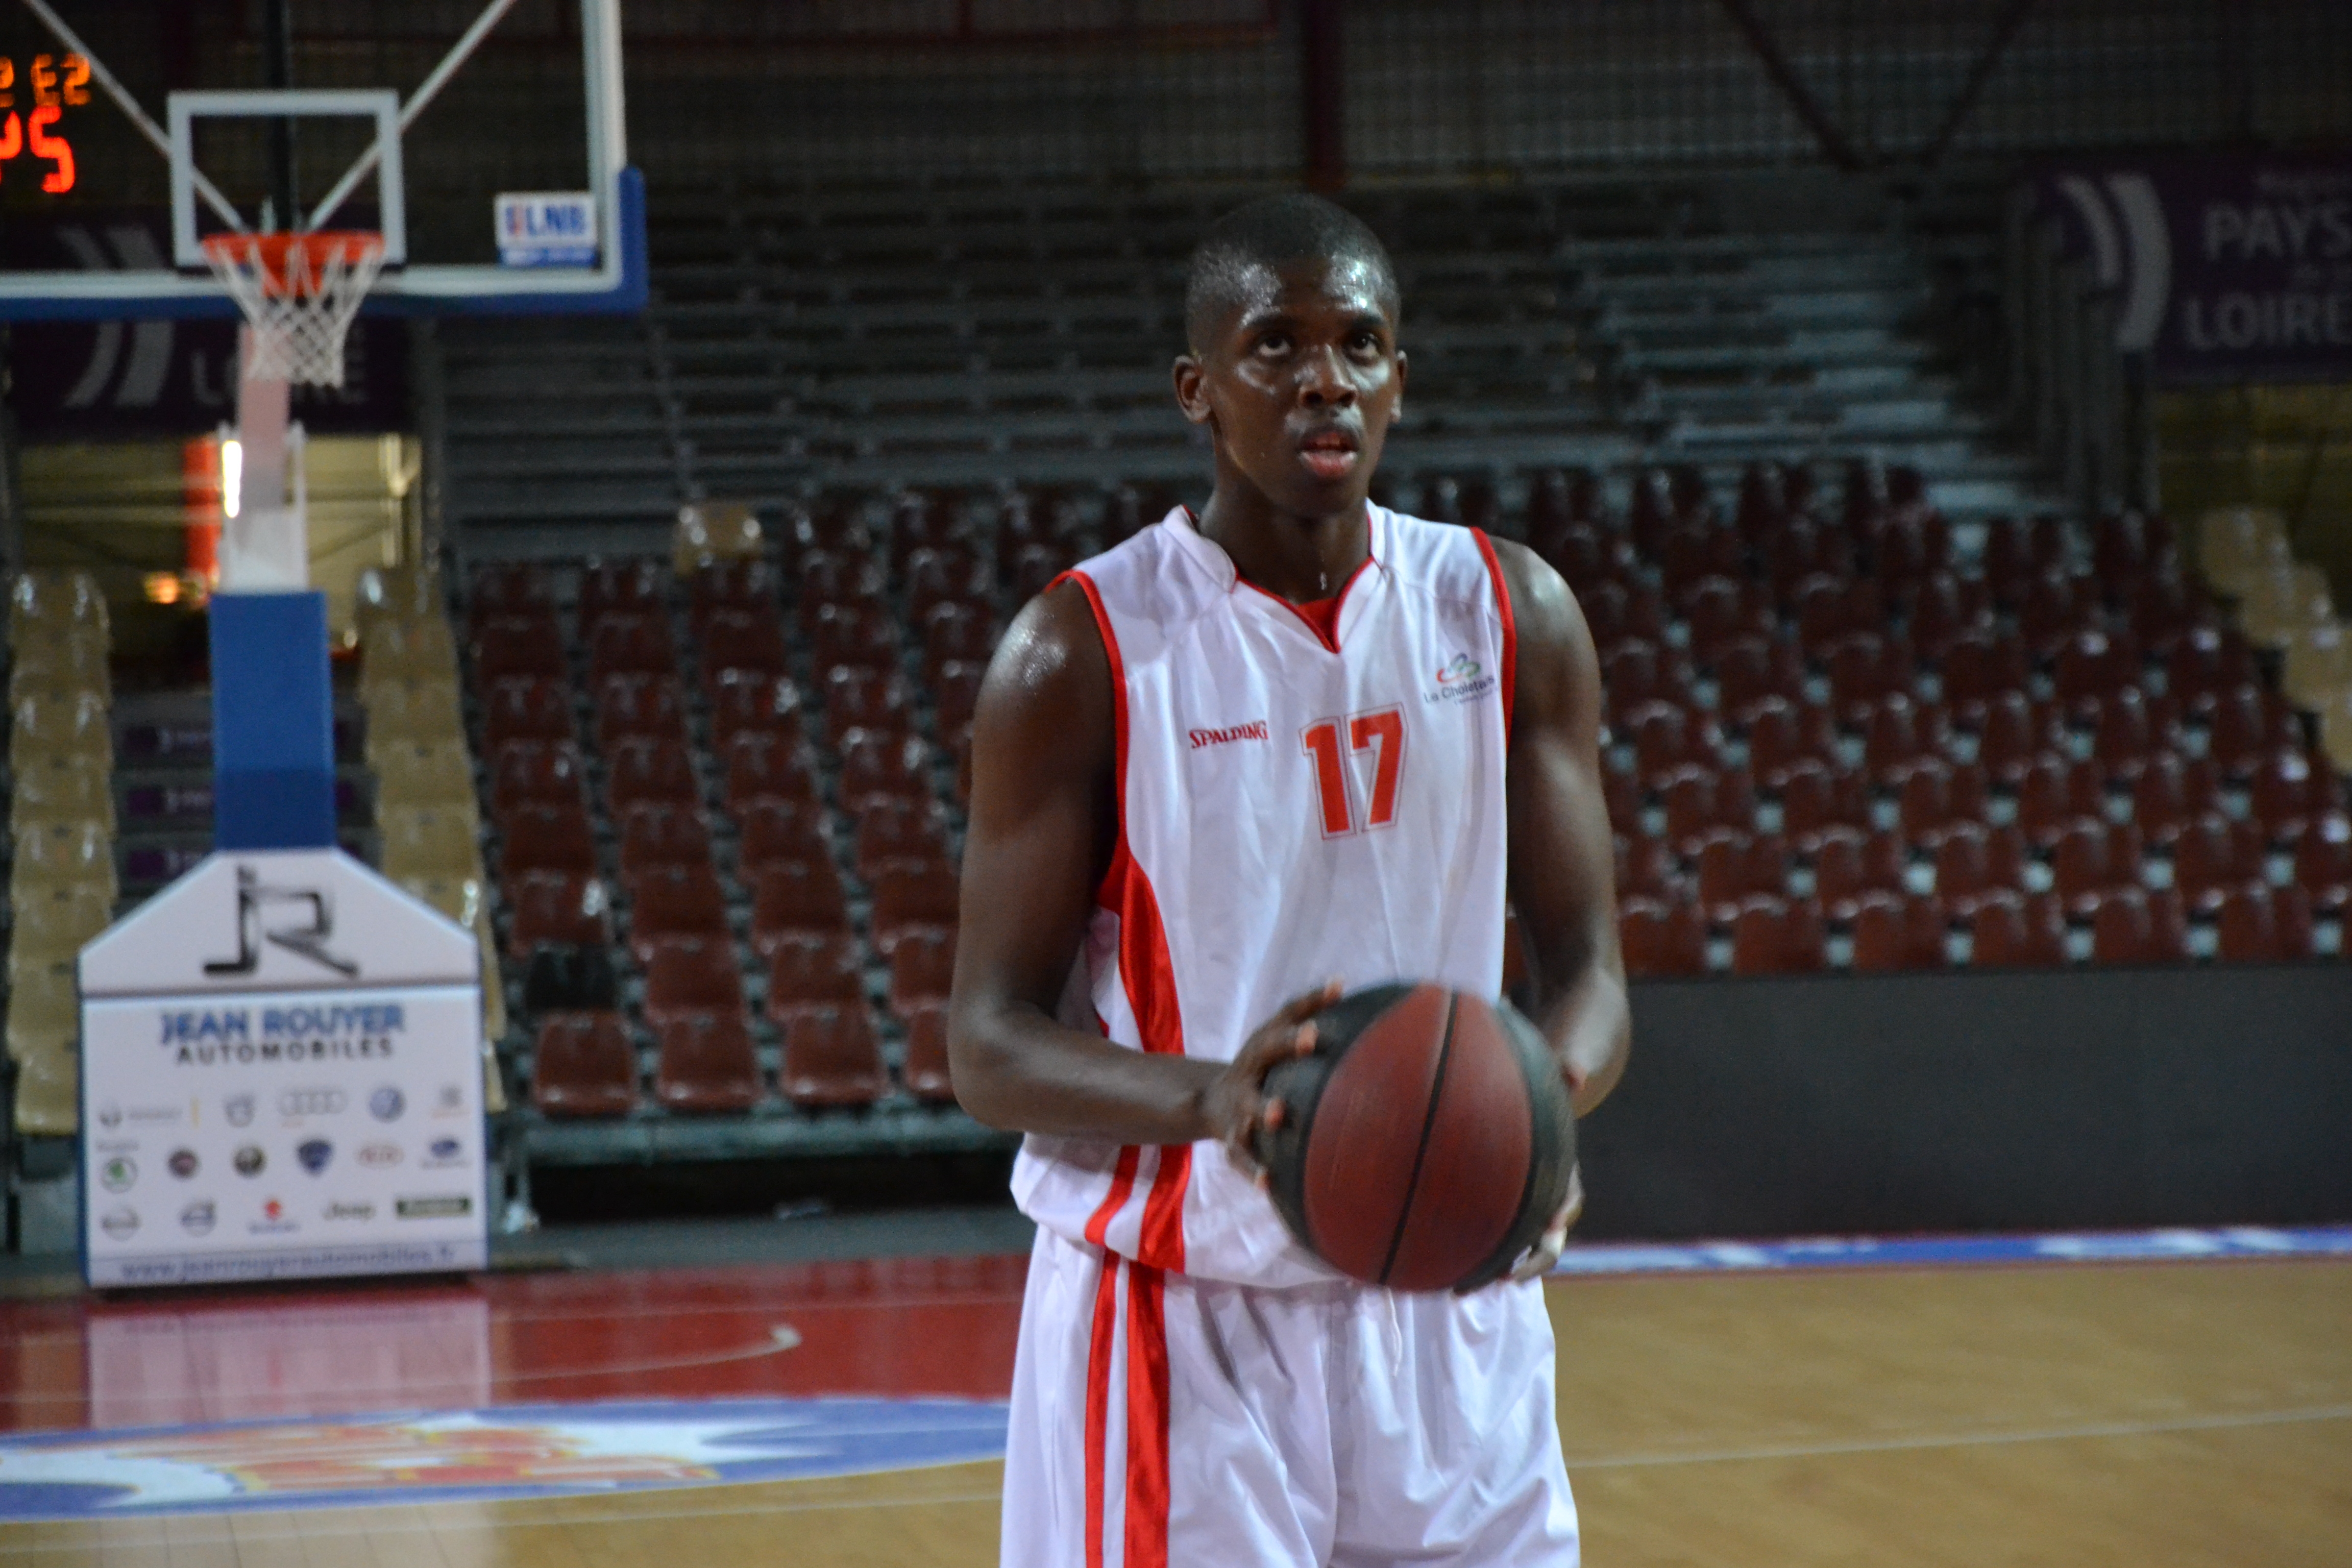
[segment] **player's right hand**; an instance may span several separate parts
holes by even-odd
[[[1285,1109],[1280,1100],[1265,1095],[1265,1079],[1276,1065],[1310,1054],[1317,1039],[1313,1016],[1336,1003],[1342,994],[1342,984],[1335,979],[1293,999],[1250,1036],[1234,1059],[1210,1085],[1203,1097],[1203,1114],[1213,1136],[1224,1144],[1229,1156],[1264,1185],[1266,1179],[1251,1145],[1259,1131],[1272,1131],[1281,1125]]]

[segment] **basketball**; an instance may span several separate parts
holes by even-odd
[[[1353,992],[1317,1016],[1317,1045],[1311,1055],[1278,1065],[1266,1078],[1265,1091],[1286,1106],[1280,1128],[1258,1133],[1255,1150],[1277,1207],[1296,1239],[1334,1268],[1366,1283],[1414,1291],[1471,1288],[1498,1279],[1535,1242],[1564,1202],[1574,1161],[1573,1112],[1551,1051],[1526,1018],[1476,996],[1432,984],[1391,984]]]

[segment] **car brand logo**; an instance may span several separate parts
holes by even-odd
[[[215,1223],[215,1205],[206,1199],[190,1204],[181,1213],[180,1223],[185,1232],[193,1236],[201,1237],[210,1233]]]
[[[126,1206],[118,1206],[104,1215],[100,1221],[100,1226],[109,1237],[119,1241],[126,1239],[138,1230],[140,1222],[136,1212]]]
[[[137,1181],[137,1168],[135,1163],[126,1157],[119,1156],[107,1160],[100,1169],[100,1182],[107,1191],[119,1194],[129,1190]]]
[[[299,1161],[306,1172],[316,1176],[326,1169],[332,1157],[332,1144],[326,1140],[315,1139],[303,1142],[296,1150]]]
[[[233,1157],[234,1169],[242,1176],[252,1177],[261,1173],[266,1164],[266,1155],[258,1146],[248,1144],[238,1147]]]
[[[263,1210],[266,1218],[274,1222],[283,1217],[284,1211],[282,1202],[277,1198],[273,1197],[266,1201]]]
[[[229,1096],[224,1101],[224,1110],[226,1121],[232,1127],[242,1128],[251,1123],[256,1109],[255,1097],[248,1093]]]
[[[98,1113],[98,1120],[102,1126],[109,1128],[119,1126],[122,1119],[122,1114],[119,1104],[110,1101],[100,1107]]]
[[[463,1087],[456,1083],[444,1083],[438,1089],[436,1109],[439,1113],[453,1113],[462,1110],[464,1101]]]
[[[470,1214],[471,1198],[463,1194],[416,1198],[403,1198],[396,1200],[395,1212],[399,1218],[456,1217]]]
[[[279,1112],[288,1117],[320,1116],[340,1113],[347,1107],[348,1097],[341,1089],[331,1088],[289,1089],[280,1095]]]
[[[448,1137],[435,1139],[427,1150],[431,1163],[444,1164],[455,1163],[460,1159],[463,1150],[463,1144],[458,1139]]]
[[[168,1169],[175,1178],[184,1180],[194,1177],[200,1168],[199,1158],[194,1151],[186,1148],[173,1150],[167,1160]]]
[[[405,1097],[396,1086],[385,1085],[375,1089],[370,1096],[368,1106],[371,1115],[380,1121],[390,1122],[399,1119],[405,1110]]]
[[[391,1143],[378,1142],[362,1146],[358,1152],[356,1157],[362,1165],[373,1168],[386,1168],[399,1164],[404,1156],[399,1147]]]
[[[322,1217],[329,1221],[364,1221],[372,1219],[375,1213],[374,1205],[367,1203],[346,1203],[337,1202],[327,1205],[322,1211]]]

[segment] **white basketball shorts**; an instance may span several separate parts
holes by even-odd
[[[1404,1563],[1482,1568],[1574,1568],[1580,1560],[1576,1515],[1556,1428],[1553,1336],[1538,1284],[1498,1285],[1468,1296],[1403,1294],[1345,1284],[1269,1290],[1155,1270],[1040,1228],[1033,1252],[1016,1360],[1004,1481],[1003,1568],[1380,1568]]]

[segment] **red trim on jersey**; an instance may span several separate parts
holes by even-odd
[[[1102,1258],[1090,1338],[1085,1413],[1085,1535],[1087,1568],[1102,1568],[1104,1551],[1104,1517],[1110,1368],[1117,1331],[1117,1279],[1121,1262],[1115,1255]]]
[[[1236,575],[1236,585],[1250,589],[1290,613],[1329,653],[1340,652],[1337,633],[1339,616],[1349,593],[1368,569],[1377,564],[1376,558],[1368,552],[1367,558],[1351,574],[1337,595],[1302,605]],[[1330,606],[1326,619],[1321,610],[1324,605]]]
[[[1507,739],[1509,734],[1516,693],[1517,634],[1515,614],[1502,569],[1489,536],[1483,530],[1473,528],[1472,532],[1492,580],[1502,632],[1501,670],[1499,676]]]
[[[1119,826],[1110,865],[1097,895],[1099,905],[1115,912],[1119,920],[1118,967],[1144,1051],[1156,1054],[1183,1055],[1183,1032],[1165,930],[1151,884],[1134,861],[1125,826],[1129,726],[1124,663],[1117,637],[1097,585],[1084,572],[1073,571],[1055,581],[1075,581],[1088,599],[1110,668],[1115,702],[1115,792]],[[1181,1271],[1184,1268],[1183,1199],[1189,1181],[1190,1146],[1162,1147],[1145,1205],[1137,1258],[1155,1267]],[[1108,1225],[1129,1194],[1139,1150],[1123,1149],[1111,1190],[1088,1225],[1088,1238],[1103,1246]]]
[[[1164,1279],[1159,1268],[1129,1264],[1128,1306],[1129,1333],[1128,1356],[1127,1470],[1122,1568],[1167,1568],[1170,1503],[1170,1371],[1164,1312]]]

